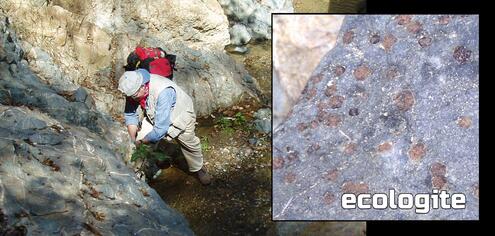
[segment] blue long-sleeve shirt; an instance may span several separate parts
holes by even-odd
[[[170,87],[163,90],[159,95],[157,101],[154,118],[154,125],[152,131],[145,136],[144,139],[151,142],[156,142],[163,138],[166,135],[171,122],[170,119],[170,113],[171,109],[175,106],[176,98],[176,93],[174,89]],[[132,100],[131,98],[127,97],[126,101],[125,110],[124,112],[126,125],[138,125],[139,121],[138,115],[136,111],[139,106],[139,103]]]

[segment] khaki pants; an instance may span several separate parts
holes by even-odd
[[[198,171],[202,168],[203,164],[203,157],[200,143],[200,139],[195,135],[195,124],[194,120],[188,124],[184,132],[183,132],[176,138],[181,147],[183,153],[188,164],[190,172],[194,172]],[[148,133],[152,131],[153,127],[147,120],[148,119],[143,119],[141,128],[137,135],[136,140],[140,140],[144,138]],[[165,135],[164,139],[167,137]]]

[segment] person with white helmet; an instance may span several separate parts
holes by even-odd
[[[155,74],[150,74],[146,69],[139,69],[134,71],[127,71],[120,77],[118,89],[126,95],[125,118],[125,122],[132,141],[138,146],[142,144],[155,143],[163,139],[170,141],[174,139],[180,144],[181,148],[189,167],[189,171],[195,173],[200,182],[205,185],[210,184],[211,177],[203,166],[203,156],[201,151],[200,140],[195,134],[195,128],[196,118],[191,97],[186,93],[173,81],[165,77]],[[144,114],[144,118],[139,128],[139,119],[137,111],[140,106]]]

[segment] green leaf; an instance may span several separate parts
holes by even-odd
[[[134,152],[131,157],[131,161],[133,162],[138,160],[141,159],[145,159],[148,155],[149,157],[151,148],[147,145],[141,144],[143,145],[139,145]]]

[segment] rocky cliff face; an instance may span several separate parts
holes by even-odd
[[[312,75],[292,113],[274,132],[273,183],[273,207],[274,219],[286,220],[297,219],[339,220],[352,219],[479,219],[479,16],[413,16],[403,15],[399,16],[349,16],[345,18],[336,45],[322,60]],[[343,193],[388,193],[392,189],[399,193],[430,193],[434,190],[446,190],[450,193],[463,193],[466,197],[466,209],[433,209],[426,214],[418,214],[411,210],[386,209],[352,210],[342,210],[340,199]]]
[[[54,61],[46,60],[50,56],[38,48],[33,49],[41,59],[35,62],[52,69],[41,72],[48,74],[45,78],[38,76],[40,72],[31,70],[30,62],[22,59],[25,52],[13,29],[11,19],[0,13],[0,173],[0,234],[10,235],[15,233],[37,235],[67,234],[124,235],[136,234],[145,235],[193,235],[187,223],[181,215],[166,205],[157,193],[145,183],[135,177],[133,170],[124,165],[129,153],[127,135],[122,126],[98,110],[86,89],[79,88],[71,93],[64,93],[78,87],[73,83],[68,87],[64,87],[65,78],[62,70],[57,70]],[[60,81],[47,80],[59,76]]]
[[[229,43],[228,21],[218,1],[202,1],[196,0],[178,1],[126,1],[104,0],[80,1],[25,1],[7,0],[2,2],[1,11],[8,16],[7,21],[18,34],[22,42],[19,46],[29,66],[35,74],[59,94],[71,94],[80,86],[85,86],[98,111],[114,115],[122,113],[123,101],[116,89],[117,78],[124,72],[122,67],[129,52],[138,44],[146,46],[160,46],[168,52],[178,55],[178,71],[174,73],[175,79],[194,99],[196,112],[200,115],[208,114],[216,109],[229,106],[247,97],[256,96],[256,87],[245,88],[245,81],[251,79],[242,66],[238,65],[224,53],[223,47]]]

